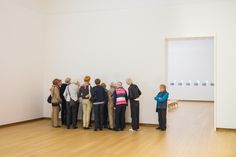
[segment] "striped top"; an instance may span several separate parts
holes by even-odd
[[[114,93],[114,97],[115,105],[127,105],[128,101],[127,103],[127,93],[125,89],[123,88],[117,88]]]

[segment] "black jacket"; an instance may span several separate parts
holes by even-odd
[[[98,86],[93,87],[92,92],[92,99],[93,103],[101,102],[105,102],[103,103],[107,102],[108,99],[107,94],[105,90],[102,86],[98,85]]]
[[[89,86],[84,86],[84,85],[80,87],[78,96],[82,98],[83,99],[90,99],[85,97],[89,94],[89,90],[92,94],[92,88],[89,84]]]
[[[60,96],[63,102],[65,102],[66,101],[64,97],[64,93],[66,88],[68,84],[64,83],[63,83],[60,88]]]
[[[133,84],[131,84],[128,89],[128,94],[129,92],[128,97],[130,100],[134,100],[138,98],[139,98],[142,93],[141,92],[137,85]]]

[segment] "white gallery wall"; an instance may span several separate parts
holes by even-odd
[[[43,109],[42,102],[43,96],[42,87],[43,83],[42,62],[42,56],[44,52],[43,41],[43,22],[44,18],[40,8],[45,6],[40,0],[0,0],[0,74],[1,72],[0,81],[0,85],[1,89],[0,94],[0,125],[22,121],[42,117]]]
[[[47,54],[44,61],[45,68],[44,81],[44,101],[49,94],[48,90],[52,79],[56,77],[63,78],[69,76],[73,78],[82,80],[82,76],[89,73],[93,78],[99,77],[104,81],[108,83],[112,81],[124,80],[128,77],[132,77],[140,87],[143,93],[141,100],[141,123],[156,123],[157,117],[155,110],[155,103],[153,98],[157,91],[160,83],[167,83],[166,50],[165,39],[176,37],[189,37],[210,36],[214,35],[216,38],[216,77],[215,82],[217,90],[215,94],[217,107],[216,117],[217,127],[230,128],[236,128],[235,113],[236,107],[234,103],[234,95],[236,88],[235,80],[236,76],[232,70],[235,66],[236,48],[236,2],[233,0],[165,0],[119,0],[102,0],[100,1],[90,0],[48,0],[47,27]],[[44,106],[44,116],[50,116],[51,107],[45,101]]]
[[[131,76],[140,87],[143,93],[141,100],[141,123],[156,123],[157,119],[153,97],[157,92],[160,83],[167,83],[166,49],[165,38],[182,37],[216,36],[215,84],[217,89],[215,94],[217,109],[216,117],[217,127],[230,128],[236,128],[234,95],[236,88],[235,80],[236,76],[233,70],[235,66],[236,48],[236,2],[232,0],[98,0],[0,0],[0,61],[1,79],[0,84],[2,88],[0,93],[1,97],[0,125],[25,120],[50,116],[51,107],[46,101],[52,79],[56,77],[63,79],[68,76],[81,80],[86,73],[94,77],[99,77],[106,82],[122,80]]]
[[[180,100],[186,100],[209,101],[214,101],[214,38],[208,37],[210,38],[204,38],[172,39],[167,39],[167,50],[168,60],[167,58],[168,66],[167,64],[168,72],[168,83],[170,95],[169,99]]]

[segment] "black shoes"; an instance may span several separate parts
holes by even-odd
[[[163,129],[163,128],[158,127],[156,128],[157,130],[166,131],[166,128]]]

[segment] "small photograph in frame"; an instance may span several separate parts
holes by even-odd
[[[196,82],[195,81],[194,86],[198,86],[199,84],[200,83]]]
[[[170,85],[173,86],[176,84],[173,82],[171,82]]]
[[[192,83],[188,82],[187,81],[186,86],[191,86],[191,84]]]

